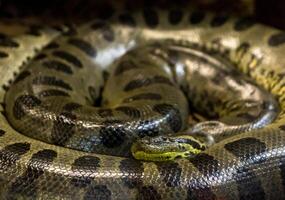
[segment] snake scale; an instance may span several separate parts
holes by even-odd
[[[168,10],[146,9],[140,12],[117,12],[109,22],[96,20],[64,32],[49,28],[39,29],[31,26],[24,34],[7,36],[2,35],[0,45],[1,83],[3,87],[0,91],[1,101],[4,102],[0,119],[0,199],[283,199],[285,195],[285,125],[284,66],[285,62],[284,53],[285,34],[279,30],[256,23],[247,17],[239,18],[232,18],[227,15],[206,14],[197,10]],[[193,157],[166,162],[146,162],[127,157],[131,134],[153,136],[170,132],[178,132],[186,128],[188,111],[186,99],[168,70],[167,63],[156,50],[165,43],[195,48],[210,55],[217,55],[227,59],[230,63],[277,99],[280,110],[275,120],[264,127],[234,135],[218,142]],[[100,108],[91,107],[92,102],[100,101],[99,95],[106,80],[108,89],[104,89],[102,104],[107,106]],[[32,58],[16,77],[11,85],[11,80],[22,64],[27,62],[27,58]],[[15,131],[24,129],[24,134]],[[35,49],[42,49],[39,54]]]

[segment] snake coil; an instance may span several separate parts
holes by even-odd
[[[146,9],[140,12],[119,12],[108,22],[95,20],[87,23],[69,33],[62,34],[50,28],[30,32],[17,36],[1,38],[0,45],[1,83],[4,87],[0,91],[1,102],[5,102],[5,114],[0,114],[0,195],[2,199],[283,199],[285,194],[285,157],[284,113],[285,107],[284,84],[284,33],[269,27],[254,22],[249,18],[231,18],[225,15],[213,15],[194,10],[177,10],[163,11],[151,9]],[[166,61],[158,57],[149,45],[158,48],[163,44],[168,42],[200,50],[210,56],[214,54],[224,58],[276,98],[280,107],[280,112],[274,121],[262,128],[246,132],[230,137],[215,144],[192,158],[184,158],[169,162],[146,162],[124,157],[129,155],[130,142],[143,136],[155,136],[160,134],[177,132],[186,128],[188,112],[187,99],[179,89],[179,73],[174,76]],[[8,81],[28,57],[34,57],[21,71],[7,91]],[[104,108],[95,108],[91,105],[101,101]],[[102,101],[100,99],[101,89],[106,82]],[[44,48],[35,56],[34,50]],[[202,102],[208,101],[205,95]],[[176,63],[174,55],[172,62]]]

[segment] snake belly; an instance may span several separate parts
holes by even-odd
[[[284,133],[284,68],[284,32],[254,22],[249,18],[231,18],[225,15],[206,14],[195,10],[175,10],[165,11],[146,9],[141,12],[129,13],[125,12],[117,13],[110,22],[93,21],[82,26],[75,32],[59,37],[48,45],[16,78],[5,99],[5,111],[7,116],[16,120],[25,119],[17,125],[28,128],[27,136],[15,131],[2,113],[0,121],[0,194],[3,199],[283,199],[285,194]],[[84,120],[84,116],[90,116],[101,121],[106,138],[99,141],[90,134],[89,141],[98,145],[96,152],[104,153],[105,147],[114,149],[112,155],[122,155],[126,150],[116,149],[117,144],[126,142],[120,136],[111,133],[124,133],[124,139],[129,136],[120,123],[129,117],[138,119],[135,124],[134,131],[143,131],[145,125],[152,127],[150,135],[155,132],[168,131],[176,132],[185,127],[186,121],[173,116],[187,116],[184,97],[171,83],[168,72],[163,69],[149,68],[146,72],[148,81],[139,81],[138,71],[147,69],[149,64],[156,65],[149,54],[126,54],[128,62],[124,63],[125,53],[138,46],[168,40],[198,47],[206,51],[217,53],[231,61],[237,68],[275,96],[279,103],[281,111],[274,122],[263,128],[243,133],[218,142],[193,158],[176,160],[172,162],[145,162],[123,157],[83,152],[75,150],[79,147],[84,148],[91,144],[73,138],[74,127],[81,127],[76,131],[88,135],[85,128],[94,126],[89,118]],[[88,104],[97,98],[108,70],[107,66],[122,55],[124,59],[119,61],[121,67],[114,70],[113,74],[131,73],[127,76],[135,78],[124,85],[133,98],[158,98],[157,92],[165,93],[163,87],[167,85],[168,102],[151,102],[151,107],[144,108],[143,116],[137,107],[120,107],[111,111],[107,109],[91,112],[93,108],[84,108],[77,102],[84,102]],[[2,76],[12,77],[19,69],[19,63],[25,61],[23,57],[11,60],[17,50],[31,44],[23,40],[34,40],[40,46],[44,46],[60,33],[50,30],[36,35],[23,35],[21,40],[15,37],[13,41],[19,45],[1,49],[0,58],[1,64],[10,68],[1,67]],[[104,90],[103,96],[110,101],[102,103],[112,107],[131,97],[123,94],[121,86],[109,84],[112,90]],[[131,90],[145,83],[149,84],[158,83],[159,87],[153,86],[153,91],[147,91],[147,95],[131,94]],[[82,125],[75,114],[82,109],[90,115],[82,115],[83,120],[91,123]],[[132,69],[138,60],[148,58],[142,68]],[[158,130],[155,123],[158,119],[162,120],[163,128]],[[154,112],[155,118],[149,120],[141,117],[149,115]],[[3,102],[6,91],[5,86],[0,93]],[[3,86],[7,85],[7,77],[0,80]],[[103,133],[100,127],[94,127],[94,132]],[[121,120],[113,120],[112,115],[121,116]],[[72,82],[77,88],[70,88],[67,82]],[[72,96],[73,102],[66,102],[67,96]],[[76,95],[71,91],[81,91],[83,95]],[[52,101],[55,95],[62,101]],[[161,117],[163,113],[168,113],[168,118]],[[119,76],[122,82],[129,80]],[[82,87],[82,82],[91,84]],[[58,146],[64,144],[71,149]],[[43,103],[44,98],[52,100]],[[175,122],[175,127],[167,122]],[[91,69],[93,77],[88,76]],[[56,79],[57,75],[65,79]],[[50,110],[48,114],[42,110]],[[120,98],[112,99],[113,95]],[[130,59],[134,64],[129,65]],[[86,99],[84,94],[89,94]]]

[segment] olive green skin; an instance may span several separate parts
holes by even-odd
[[[283,76],[285,59],[283,55],[284,34],[275,29],[251,22],[248,18],[235,19],[208,14],[197,17],[197,11],[183,10],[181,19],[173,21],[171,11],[146,10],[142,12],[131,13],[132,19],[124,17],[119,13],[105,27],[91,22],[79,27],[76,36],[63,36],[55,40],[59,45],[56,50],[69,50],[84,64],[83,68],[73,66],[65,61],[74,73],[72,77],[65,76],[64,80],[76,87],[71,91],[82,91],[83,95],[88,93],[88,88],[82,88],[78,77],[84,77],[83,83],[93,83],[95,94],[104,83],[103,72],[108,70],[113,77],[115,70],[106,66],[113,61],[109,56],[116,58],[133,48],[142,45],[170,40],[176,44],[202,49],[206,53],[213,52],[227,59],[243,73],[247,75],[276,98],[280,107],[280,111],[275,121],[259,129],[238,134],[216,143],[193,158],[176,160],[171,162],[145,162],[123,157],[82,152],[74,149],[81,145],[71,138],[65,145],[70,148],[54,145],[48,130],[53,127],[49,120],[58,117],[56,107],[63,112],[67,103],[63,97],[58,101],[46,101],[50,110],[55,111],[50,115],[41,117],[42,111],[40,105],[47,93],[43,97],[40,102],[32,98],[25,99],[28,103],[19,102],[28,110],[13,111],[16,100],[19,96],[39,91],[31,86],[30,74],[24,72],[7,91],[1,88],[0,95],[3,102],[5,97],[5,115],[0,115],[0,184],[0,193],[3,199],[164,199],[282,199],[284,195],[284,146],[285,142],[284,129],[284,100],[283,89],[284,81]],[[14,36],[12,39],[18,42],[22,48],[21,55],[26,56],[33,51],[32,45],[44,46],[56,37],[58,32],[51,30],[43,30],[39,36]],[[188,113],[186,99],[183,93],[168,84],[168,104],[176,104],[182,119],[180,130],[173,130],[166,120],[161,132],[168,130],[176,132],[186,128]],[[1,68],[2,79],[1,84],[6,86],[9,78],[13,79],[13,73],[18,71],[25,58],[9,59],[16,54],[18,48],[3,48],[2,52],[11,55],[0,59],[3,65],[14,64],[6,68]],[[108,82],[102,98],[109,100],[104,104],[114,108],[118,101],[129,97],[122,93],[121,85],[116,85],[117,82]],[[158,62],[150,53],[140,57],[135,53],[125,55],[122,59],[136,58],[134,62],[141,62],[146,57],[155,68],[148,68],[146,73],[162,75],[171,78]],[[23,68],[32,71],[32,77],[36,77],[37,73],[43,72],[61,76],[59,72],[51,72],[52,67],[39,68],[43,61],[40,56]],[[78,42],[70,42],[70,37],[79,37],[97,50],[96,56],[91,57],[79,47]],[[73,105],[61,119],[73,122],[73,112],[84,108]],[[87,104],[88,100],[82,95],[70,94],[73,100]],[[112,148],[106,153],[124,155],[125,149]],[[44,51],[48,58],[54,56],[54,44]],[[104,153],[106,148],[99,143],[95,152]],[[123,73],[130,73],[127,77],[136,77],[137,71],[130,70]],[[15,120],[13,112],[24,119],[23,123]],[[129,80],[121,76],[116,78],[122,83]],[[15,131],[22,128],[26,130],[25,135]],[[39,119],[47,119],[45,124],[37,123]],[[27,116],[33,116],[35,121],[31,121]],[[155,91],[162,91],[162,84]],[[92,69],[93,77],[87,76]],[[35,39],[35,42],[23,41]],[[114,115],[121,115],[126,118],[121,112]],[[35,130],[43,130],[41,134]],[[51,139],[43,143],[43,139]],[[30,90],[21,90],[26,87]]]

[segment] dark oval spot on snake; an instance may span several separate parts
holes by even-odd
[[[94,171],[97,170],[98,167],[100,167],[100,159],[98,157],[94,156],[83,156],[78,158],[77,158],[72,165],[72,169],[74,170],[75,169],[79,169],[79,170],[83,169],[90,170]]]
[[[18,43],[10,38],[0,38],[0,46],[4,47],[8,47],[15,48],[20,46]]]
[[[39,177],[43,175],[44,173],[44,169],[50,165],[50,164],[58,154],[54,150],[44,149],[32,155],[32,158],[29,160],[26,171],[14,181],[9,189],[8,193],[14,195],[18,193],[19,194],[23,194],[23,193],[30,197],[36,198],[37,194],[37,190],[38,188],[36,184],[35,183]]]
[[[78,177],[73,177],[71,180],[71,184],[75,187],[84,188],[91,184],[92,180],[90,177],[85,177],[82,176]]]
[[[256,156],[259,154],[264,153],[266,150],[266,144],[257,139],[252,137],[246,137],[248,138],[244,138],[225,144],[225,149],[241,159],[247,160]]]
[[[102,143],[105,147],[110,148],[116,147],[121,145],[124,141],[126,136],[126,130],[121,124],[123,123],[119,121],[108,121],[103,124],[105,124],[100,130],[100,135]]]
[[[72,38],[68,40],[68,42],[69,44],[74,46],[79,49],[83,52],[89,56],[94,57],[98,54],[97,53],[94,47],[87,42],[81,39],[76,38]]]
[[[17,179],[13,184],[16,188],[16,184],[18,186],[22,186],[21,184],[29,185],[30,184],[36,180],[34,179],[36,179],[44,173],[44,168],[48,166],[57,156],[57,152],[53,151],[55,150],[47,149],[43,149],[33,154],[31,158],[28,163],[28,167],[24,174]]]
[[[124,88],[124,90],[125,92],[140,88],[146,86],[147,86],[151,84],[151,79],[149,78],[146,78],[142,79],[138,79],[130,81]]]
[[[183,16],[183,12],[181,10],[175,9],[176,10],[171,10],[169,11],[168,20],[170,23],[170,24],[175,25],[176,25],[182,20]]]
[[[18,82],[22,81],[31,75],[31,73],[30,72],[25,70],[26,71],[22,71],[17,77],[14,82],[14,83],[18,83]]]
[[[276,33],[270,36],[269,40],[268,41],[269,46],[276,47],[283,44],[284,42],[285,44],[285,32],[279,32],[281,33]]]
[[[248,29],[254,25],[256,23],[252,17],[244,17],[239,19],[235,22],[234,27],[234,29],[237,31],[244,31]]]
[[[0,150],[0,154],[1,162],[3,163],[1,166],[1,170],[5,170],[8,169],[16,164],[16,161],[20,159],[22,155],[26,154],[30,149],[30,144],[28,143],[13,143],[15,144],[10,144],[5,146],[4,148]]]
[[[144,9],[143,14],[145,21],[145,22],[149,27],[154,28],[158,25],[159,21],[158,15],[157,14],[155,10],[151,9]]]
[[[225,14],[222,14],[215,16],[210,23],[211,26],[214,27],[218,27],[224,25],[229,18],[229,16]]]
[[[47,55],[43,53],[38,54],[37,56],[35,56],[34,60],[41,60],[48,57],[47,56]]]
[[[285,131],[285,125],[283,125],[279,126],[280,129],[284,131]]]
[[[33,154],[31,159],[30,162],[39,162],[37,161],[42,160],[43,164],[48,164],[46,163],[51,162],[57,157],[57,153],[53,150],[48,149],[44,149],[39,151],[38,152]]]
[[[73,72],[70,66],[67,65],[59,61],[53,60],[48,60],[50,61],[46,61],[42,63],[42,66],[46,68],[55,70],[59,72],[62,72],[66,74],[73,74]]]
[[[27,168],[21,176],[17,177],[11,185],[8,193],[13,195],[18,194],[26,194],[23,196],[33,197],[31,198],[36,198],[37,196],[38,185],[34,183],[44,174],[44,170],[48,167],[57,155],[58,154],[54,151],[49,149],[44,149],[32,155],[31,159],[28,161]]]
[[[53,55],[66,61],[72,64],[76,67],[81,68],[83,67],[81,61],[73,55],[71,53],[63,51],[55,51],[54,50]]]
[[[4,130],[0,129],[0,137],[3,136],[4,136],[5,132]]]
[[[190,15],[189,20],[191,24],[197,24],[201,22],[202,22],[205,17],[205,13],[200,11],[195,11]]]
[[[13,114],[15,118],[19,120],[20,119],[23,117],[24,117],[26,111],[40,105],[41,104],[41,100],[34,96],[30,95],[21,95],[23,96],[19,96],[15,101],[13,109]]]
[[[130,174],[132,176],[126,176],[126,178],[123,178],[124,183],[125,183],[128,188],[133,188],[138,186],[142,184],[142,177],[144,169],[143,166],[142,162],[141,162],[137,160],[127,158],[120,161],[119,169],[120,169],[122,173]]]
[[[129,71],[130,70],[139,68],[135,63],[129,60],[127,61],[123,61],[119,63],[114,72],[115,77],[116,76],[120,75],[126,71]]]
[[[60,79],[55,78],[57,77],[47,76],[37,76],[39,77],[35,77],[32,81],[32,84],[37,85],[44,85],[55,86],[68,90],[72,91],[72,90],[71,86],[67,83]]]
[[[30,144],[28,143],[13,143],[15,144],[10,144],[6,146],[5,146],[3,150],[1,150],[1,152],[4,151],[8,151],[8,152],[17,154],[18,156],[22,155],[26,153],[30,150]]]
[[[179,167],[179,164],[174,162],[168,162],[170,163],[157,164],[157,167],[161,176],[167,187],[175,187],[179,186],[180,182],[180,179],[182,171],[181,167]]]
[[[153,77],[151,81],[152,84],[156,84],[157,83],[171,85],[172,87],[173,84],[171,80],[169,78],[157,75]]]
[[[163,104],[165,103],[161,104],[154,105],[153,109],[154,111],[159,113],[162,115],[167,117],[166,119],[168,124],[170,127],[172,131],[177,132],[182,128],[182,123],[181,114],[179,110],[172,105],[170,104]]]
[[[255,171],[257,170],[251,169],[253,168],[246,165],[244,166],[239,167],[233,175],[233,179],[236,180],[237,187],[239,199],[250,199],[253,197],[253,193],[254,195],[254,199],[256,199],[265,200],[266,198],[265,192],[260,178]],[[242,178],[245,177],[250,177],[250,181],[246,181]],[[253,192],[251,191],[254,191],[254,193]]]
[[[7,58],[9,56],[6,52],[0,51],[0,58]]]
[[[67,93],[63,91],[55,89],[48,89],[50,90],[45,90],[38,93],[38,96],[41,98],[45,97],[58,96],[62,96],[69,97],[71,96]]]
[[[94,156],[91,156],[87,155],[89,156],[84,156],[77,158],[71,166],[71,169],[75,171],[82,171],[86,170],[90,173],[95,172],[100,166],[100,160],[98,157]],[[76,187],[85,187],[89,185],[93,179],[87,176],[82,175],[84,176],[74,177],[72,178],[71,183]]]
[[[168,78],[161,76],[158,75],[151,78],[143,78],[130,81],[124,88],[124,91],[129,91],[143,87],[144,87],[155,84],[164,84],[173,86],[173,84]]]
[[[139,189],[138,200],[161,200],[162,198],[158,191],[152,186],[144,186]]]
[[[218,161],[212,156],[205,153],[201,153],[190,159],[189,160],[205,177],[216,176],[217,176],[217,171],[218,173],[220,165]]]

